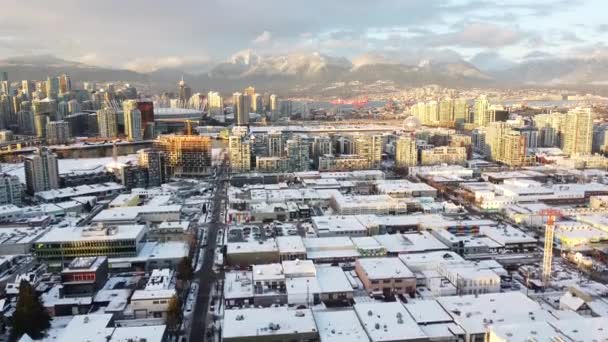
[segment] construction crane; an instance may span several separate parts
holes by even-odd
[[[542,276],[543,287],[548,288],[550,284],[552,268],[553,249],[555,222],[556,218],[561,217],[562,215],[561,211],[557,209],[544,209],[539,212],[539,216],[547,217],[545,228],[543,263]]]

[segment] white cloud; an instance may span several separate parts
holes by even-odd
[[[260,35],[255,38],[252,42],[254,44],[260,45],[267,44],[272,40],[272,33],[268,31],[263,31]]]
[[[160,69],[175,68],[180,68],[184,71],[199,72],[204,72],[206,68],[212,61],[207,57],[191,56],[182,57],[174,56],[166,56],[168,57],[152,58],[147,57],[145,58],[136,58],[131,60],[124,65],[124,68],[130,70],[140,72],[152,72]]]

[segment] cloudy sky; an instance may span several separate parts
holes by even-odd
[[[411,62],[425,58],[440,60],[460,58],[493,65],[550,55],[569,56],[591,56],[606,53],[608,38],[608,0],[295,0],[107,0],[99,1],[77,0],[2,0],[0,15],[0,57],[47,54],[95,65],[122,67],[143,71],[158,68],[225,60],[240,50],[250,49],[260,54],[319,52],[330,55],[354,58],[361,55],[383,56],[389,59]]]

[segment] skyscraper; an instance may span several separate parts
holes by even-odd
[[[361,135],[356,137],[355,138],[355,154],[367,159],[369,163],[369,167],[374,168],[379,167],[382,159],[383,143],[383,135]]]
[[[62,75],[58,77],[59,87],[59,94],[65,94],[71,91],[72,87],[70,76],[66,74],[62,74]]]
[[[506,123],[502,122],[494,122],[490,123],[486,129],[485,138],[485,145],[486,143],[485,153],[486,157],[490,160],[497,161],[503,159],[504,146],[503,145],[503,138],[511,129]]]
[[[233,94],[233,99],[234,113],[236,125],[245,126],[249,124],[249,110],[251,106],[250,103],[250,96],[241,94],[237,92]]]
[[[210,91],[208,94],[208,101],[207,99],[209,115],[210,114],[212,116],[216,116],[222,114],[223,114],[223,106],[224,108],[223,100],[221,96],[218,92]]]
[[[520,167],[525,165],[526,157],[526,141],[524,136],[515,131],[511,131],[502,137],[503,154],[500,159],[501,162],[509,166],[514,167]]]
[[[147,169],[148,175],[148,186],[153,187],[157,186],[161,186],[164,182],[166,178],[166,165],[165,154],[158,150],[151,148],[138,150],[139,165]]]
[[[248,87],[244,89],[244,94],[246,95],[253,96],[256,92],[255,93],[255,88],[251,86]]]
[[[566,114],[564,125],[563,140],[563,152],[569,155],[586,154],[590,154],[592,149],[593,127],[593,114],[590,108],[585,108],[577,107]]]
[[[137,100],[137,109],[140,110],[142,123],[141,124],[144,131],[143,136],[144,139],[153,139],[155,135],[155,122],[154,105],[153,101],[149,100]]]
[[[454,121],[457,123],[464,123],[468,122],[469,114],[469,107],[467,102],[466,99],[462,99],[461,98],[454,100]]]
[[[56,99],[59,93],[59,78],[57,77],[52,77],[48,76],[46,82],[46,97],[52,99]]]
[[[118,135],[117,112],[113,109],[108,107],[97,111],[97,116],[98,128],[99,136],[103,138],[110,138],[108,139],[116,138]]]
[[[125,132],[127,136],[130,141],[141,141],[143,137],[142,121],[142,117],[141,113],[138,108],[138,104],[136,100],[128,100],[123,102],[123,107],[125,128]]]
[[[488,124],[487,119],[487,114],[490,105],[486,95],[482,95],[475,100],[474,109],[474,118],[476,126],[485,126]]]
[[[286,144],[287,156],[290,170],[295,172],[304,171],[308,171],[310,166],[309,147],[307,143],[303,141],[300,137],[295,137],[287,141]]]
[[[192,91],[190,87],[187,85],[182,77],[181,81],[178,84],[178,88],[179,94],[178,92],[179,107],[180,107],[184,108],[192,95]]]
[[[0,93],[3,93],[7,95],[10,95],[10,82],[8,78],[8,73],[6,72],[0,72]]]
[[[259,93],[254,93],[251,97],[251,112],[257,113],[260,114],[264,112],[262,97]]]
[[[47,143],[51,145],[56,144],[64,144],[68,142],[70,138],[70,130],[69,123],[65,121],[51,121],[46,124],[46,139]]]
[[[20,180],[18,176],[5,174],[0,174],[0,205],[8,204],[12,204],[20,206],[22,204],[23,192],[23,187]]]
[[[269,157],[281,157],[284,151],[283,148],[283,134],[279,131],[272,131],[268,133],[267,142],[268,140],[268,146],[267,148]]]
[[[454,121],[454,100],[450,98],[440,100],[439,107],[439,121],[440,125],[445,126],[452,126]]]
[[[25,94],[31,101],[33,93],[35,90],[35,85],[31,82],[28,80],[22,80],[21,85],[21,90],[22,94]]]
[[[231,135],[229,138],[229,148],[230,164],[232,172],[236,172],[237,173],[250,171],[251,167],[251,145],[249,141],[246,137],[238,135]]]
[[[26,188],[28,193],[33,195],[34,193],[59,188],[59,184],[58,165],[56,155],[51,152],[46,148],[42,147],[37,150],[35,154],[25,157],[24,163],[26,182]]]
[[[398,138],[396,143],[395,156],[395,165],[398,167],[405,167],[416,166],[418,161],[418,154],[415,137],[411,136],[402,136]]]
[[[279,110],[279,100],[277,95],[273,94],[271,94],[269,98],[269,110],[272,112],[278,112]]]

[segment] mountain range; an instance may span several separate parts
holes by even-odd
[[[226,61],[214,64],[188,65],[187,71],[178,67],[166,68],[144,73],[125,69],[92,66],[47,55],[16,57],[0,60],[0,71],[6,71],[12,80],[29,79],[44,79],[49,75],[67,73],[76,81],[125,81],[148,84],[154,89],[174,89],[176,83],[182,76],[194,90],[212,89],[228,92],[250,85],[285,93],[309,92],[312,96],[316,91],[326,93],[336,89],[335,84],[342,85],[340,92],[348,92],[344,85],[369,85],[383,82],[397,86],[417,86],[431,84],[455,87],[504,86],[603,86],[608,85],[608,58],[599,56],[587,58],[561,58],[542,56],[517,63],[498,60],[493,56],[481,56],[470,61],[461,60],[445,61],[421,60],[416,64],[400,62],[378,55],[367,55],[351,60],[341,57],[334,57],[318,53],[298,53],[279,55],[260,55],[248,50],[237,53]],[[499,63],[500,67],[491,67]]]

